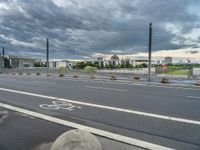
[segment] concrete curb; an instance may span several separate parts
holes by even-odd
[[[101,144],[100,143],[96,137],[90,133],[82,130],[76,129],[75,130],[71,130],[67,132],[64,133],[56,139],[52,146],[50,150],[102,150]]]

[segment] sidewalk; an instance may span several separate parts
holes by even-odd
[[[0,108],[0,135],[4,135],[0,137],[0,149],[5,150],[49,150],[53,142],[58,136],[67,131],[73,129],[68,127],[59,125],[51,122],[46,121],[32,117],[26,115]],[[96,137],[98,138],[101,144],[102,144],[103,150],[143,150],[143,149],[133,146],[115,141],[101,137]],[[1,118],[3,117],[4,119]]]

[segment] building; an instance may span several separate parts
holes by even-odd
[[[156,63],[158,65],[162,64],[161,63],[161,60],[157,60]]]
[[[9,56],[10,66],[12,68],[19,68],[30,67],[34,67],[34,65],[35,59],[34,59],[30,57],[13,56]]]
[[[164,63],[168,64],[172,64],[172,57],[165,57],[164,59]]]
[[[107,58],[99,57],[97,59],[98,64],[99,62],[99,66],[104,67],[107,65],[115,66],[124,64],[125,65],[131,65],[135,66],[135,61],[132,59],[128,57],[124,57],[126,58],[122,57],[120,58],[119,56],[115,55],[112,56]]]
[[[52,68],[66,67],[67,65],[66,66],[66,61],[62,60],[63,61],[59,60],[50,60],[49,63],[49,67]]]

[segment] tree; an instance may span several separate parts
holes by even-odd
[[[77,62],[75,66],[73,67],[76,69],[83,69],[87,66],[85,62]]]
[[[35,62],[34,65],[34,67],[46,67],[46,64],[42,64],[41,62]]]

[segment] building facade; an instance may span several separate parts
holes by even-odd
[[[28,57],[13,56],[9,56],[10,66],[12,68],[23,68],[30,67],[34,67],[34,65],[35,59]]]
[[[172,57],[165,57],[164,60],[165,63],[168,64],[172,64]]]
[[[108,65],[115,66],[124,64],[122,65],[130,65],[135,66],[136,64],[134,60],[128,57],[122,58],[118,57],[120,56],[114,55],[108,58],[99,57],[98,56],[97,61],[99,65],[99,66],[104,67]]]

